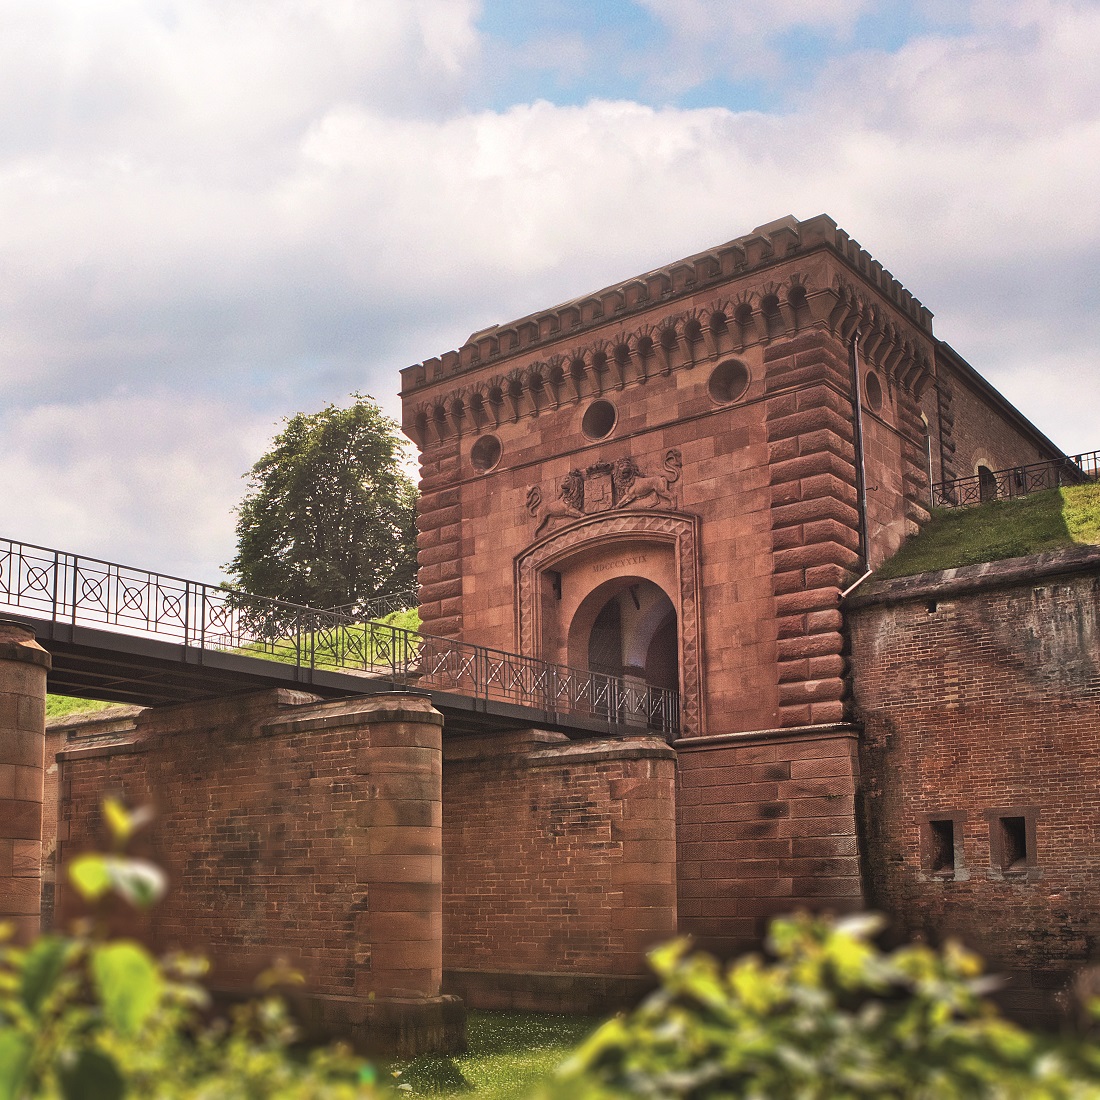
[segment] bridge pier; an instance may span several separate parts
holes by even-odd
[[[45,731],[46,674],[50,667],[50,655],[37,643],[32,629],[14,620],[0,619],[0,920],[14,924],[16,942],[28,943],[40,931],[42,821]]]

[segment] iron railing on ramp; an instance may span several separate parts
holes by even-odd
[[[583,716],[675,734],[679,727],[679,692],[608,675],[572,668],[501,650],[429,635],[371,620],[351,623],[343,609],[320,610],[22,542],[0,539],[0,607],[69,625],[105,627],[118,633],[163,639],[202,651],[227,651],[311,669],[331,669],[370,677],[398,687],[432,689],[480,699],[502,701],[555,713]]]

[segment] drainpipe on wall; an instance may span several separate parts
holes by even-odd
[[[868,509],[863,436],[863,417],[859,365],[859,346],[860,332],[858,327],[852,336],[851,353],[851,360],[855,438],[856,475],[858,480],[857,491],[859,506],[859,533],[860,553],[865,569],[869,568],[868,525],[867,515]]]
[[[935,508],[935,500],[933,466],[932,451],[930,429],[926,423],[925,428],[925,434],[927,461],[929,492],[929,503],[931,508]]]

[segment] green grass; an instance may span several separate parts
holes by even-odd
[[[519,1100],[548,1078],[569,1053],[601,1023],[594,1017],[535,1014],[472,1012],[468,1017],[469,1053],[452,1057],[424,1056],[389,1067],[400,1072],[399,1082],[410,1084],[415,1096],[464,1096],[472,1100]]]
[[[71,714],[97,711],[119,705],[115,703],[49,694],[46,698],[46,717],[50,718],[66,716]]]
[[[315,646],[313,665],[319,668],[355,667],[362,659],[353,647],[363,641],[363,622],[331,631],[305,632],[302,637],[303,661],[309,663],[309,646]],[[233,651],[244,655],[293,664],[298,660],[293,637],[282,637],[271,643],[253,642]],[[388,665],[393,657],[401,660],[405,659],[403,635],[384,632],[377,638],[367,637],[367,664]],[[402,630],[417,631],[420,625],[418,611],[414,608],[394,612],[372,622]]]
[[[926,527],[877,571],[877,577],[885,579],[1034,554],[1081,544],[1100,544],[1100,483],[1050,490],[1011,500],[995,501],[969,508],[936,510]]]

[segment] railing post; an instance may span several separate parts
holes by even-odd
[[[51,621],[56,623],[57,619],[57,610],[58,592],[60,580],[60,552],[55,550],[53,556],[54,560],[53,573],[53,579],[51,589]]]
[[[487,701],[489,688],[488,681],[488,674],[489,664],[487,647],[477,646],[475,650],[474,670],[475,682],[475,696]],[[477,695],[480,686],[481,695]]]
[[[79,556],[73,555],[72,557],[73,567],[71,614],[71,625],[75,627],[76,622],[77,600],[77,594],[79,571]]]

